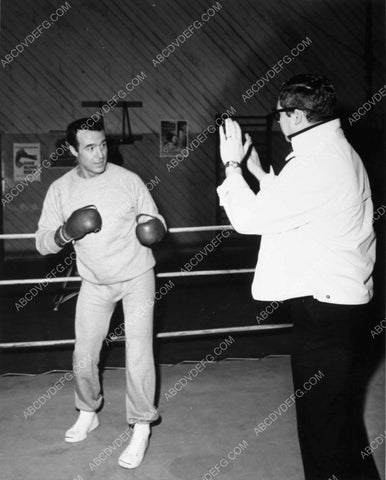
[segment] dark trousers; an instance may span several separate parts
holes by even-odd
[[[380,480],[372,455],[362,456],[361,452],[369,443],[363,423],[363,407],[359,398],[361,389],[359,377],[355,371],[358,354],[357,339],[359,324],[363,316],[363,307],[322,303],[308,296],[290,301],[293,324],[293,348],[291,362],[296,401],[298,435],[306,480]]]

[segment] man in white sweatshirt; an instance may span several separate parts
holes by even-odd
[[[241,129],[235,121],[228,119],[220,130],[222,160],[226,169],[226,179],[218,189],[220,200],[234,228],[240,233],[262,235],[252,290],[253,299],[264,301],[289,301],[291,305],[293,328],[292,370],[295,394],[299,440],[306,480],[327,480],[332,477],[341,480],[379,480],[372,456],[361,457],[361,452],[367,445],[367,438],[357,436],[362,412],[354,411],[352,399],[354,337],[364,306],[373,296],[372,272],[375,260],[375,237],[372,224],[373,207],[367,174],[360,158],[347,141],[335,113],[336,96],[334,87],[326,77],[320,75],[302,74],[292,78],[281,87],[275,115],[286,138],[292,145],[293,151],[286,159],[286,164],[279,175],[264,172],[254,148],[246,164],[259,181],[261,190],[255,195],[243,178],[240,163],[251,146],[250,136],[243,145]]]
[[[94,122],[86,117],[71,123],[67,129],[67,140],[78,165],[53,183],[49,188],[45,198],[36,236],[36,248],[43,255],[58,253],[67,243],[72,242],[77,256],[77,268],[82,281],[76,307],[75,330],[76,339],[73,357],[73,364],[75,375],[75,406],[80,412],[77,422],[65,433],[65,441],[74,443],[84,440],[91,431],[98,427],[99,421],[96,411],[101,407],[102,399],[98,369],[100,352],[109,327],[112,314],[118,301],[122,300],[125,322],[126,346],[126,408],[127,422],[134,426],[130,443],[119,459],[119,464],[125,468],[136,468],[141,462],[147,447],[150,433],[150,424],[158,418],[158,412],[154,405],[155,385],[155,373],[152,344],[155,281],[153,269],[155,262],[151,249],[141,244],[136,235],[136,215],[147,214],[157,217],[166,226],[149,192],[140,178],[126,169],[107,162],[107,146],[103,121]]]

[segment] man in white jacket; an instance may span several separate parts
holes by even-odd
[[[75,378],[75,406],[80,412],[77,422],[65,433],[65,441],[73,443],[84,440],[99,424],[97,412],[102,403],[98,366],[100,353],[116,303],[121,300],[125,319],[126,347],[126,408],[127,422],[134,425],[130,443],[119,459],[119,464],[125,468],[136,468],[141,462],[147,447],[150,433],[150,424],[158,418],[158,410],[154,407],[155,375],[152,342],[155,281],[153,269],[155,262],[151,249],[141,244],[136,234],[136,217],[140,214],[148,214],[157,217],[166,226],[147,188],[139,177],[126,169],[107,162],[107,144],[102,121],[90,123],[90,119],[84,118],[71,123],[67,130],[67,140],[71,146],[71,151],[77,160],[77,166],[52,183],[45,198],[36,236],[36,248],[42,255],[58,253],[67,243],[72,242],[77,256],[77,266],[82,282],[76,306],[75,333],[76,339],[73,358]]]
[[[335,113],[336,98],[334,86],[322,75],[300,74],[284,83],[280,91],[275,116],[286,139],[291,142],[293,151],[286,159],[286,164],[279,175],[264,172],[253,147],[246,165],[259,181],[261,190],[255,195],[243,178],[240,163],[252,145],[249,135],[243,146],[241,129],[235,121],[226,119],[225,128],[220,128],[221,157],[226,169],[226,179],[218,189],[220,200],[234,228],[240,233],[261,235],[261,242],[252,289],[254,299],[264,301],[290,301],[293,324],[293,338],[292,369],[296,400],[298,432],[306,480],[327,480],[334,475],[340,480],[380,479],[372,458],[361,459],[361,449],[366,447],[367,438],[353,439],[359,413],[352,410],[350,383],[352,373],[354,344],[352,340],[363,309],[373,296],[372,272],[375,260],[375,237],[372,224],[373,208],[368,177],[360,158],[347,141]]]

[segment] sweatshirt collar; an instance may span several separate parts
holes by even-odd
[[[91,182],[95,183],[104,180],[101,180],[101,178],[105,179],[106,175],[105,175],[110,169],[110,164],[111,163],[107,162],[106,167],[103,173],[100,174],[90,178],[85,178],[80,176],[79,174],[78,165],[76,166],[72,169],[73,175],[77,181],[82,182]]]

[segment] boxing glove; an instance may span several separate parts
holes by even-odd
[[[160,242],[163,238],[166,232],[165,228],[162,222],[158,218],[151,215],[145,214],[139,214],[136,218],[137,223],[136,230],[136,234],[138,239],[142,245],[149,247],[156,243]],[[140,223],[138,223],[140,217],[143,216],[151,217],[150,220]]]
[[[97,209],[94,205],[89,205],[74,211],[63,225],[59,227],[55,234],[54,238],[57,245],[61,247],[73,240],[77,240],[92,232],[96,233],[99,232],[102,226],[102,219]]]

